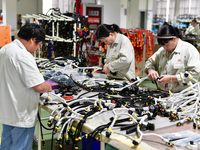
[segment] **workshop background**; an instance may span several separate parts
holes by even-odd
[[[106,52],[106,45],[96,40],[94,33],[97,26],[102,23],[111,24],[116,23],[122,30],[124,35],[128,37],[132,43],[135,50],[136,68],[136,75],[143,77],[146,76],[143,70],[145,62],[152,54],[161,47],[157,43],[156,34],[159,28],[165,21],[179,28],[183,34],[183,40],[190,42],[200,51],[200,43],[199,34],[195,35],[186,36],[185,33],[191,22],[195,17],[199,27],[200,19],[200,0],[0,0],[0,48],[17,38],[16,33],[26,21],[33,22],[38,22],[42,24],[45,29],[46,37],[45,42],[38,51],[34,53],[35,57],[47,58],[49,59],[62,56],[73,56],[78,58],[85,59],[86,66],[97,66],[102,67]],[[46,129],[44,132],[45,146],[42,147],[42,150],[50,150],[52,136]],[[44,118],[50,116],[48,112],[42,109],[41,118]],[[151,81],[147,81],[142,84],[149,87],[154,86]],[[36,139],[33,148],[35,150],[37,149],[37,139]],[[0,136],[1,134],[2,126],[0,126]],[[46,125],[46,120],[41,121]],[[53,19],[47,16],[52,15]],[[54,149],[59,149],[57,145]],[[36,125],[36,131],[39,128]],[[37,133],[35,132],[36,136],[34,137],[37,138]],[[60,17],[61,14],[65,16]]]

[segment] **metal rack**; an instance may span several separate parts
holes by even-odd
[[[73,23],[73,29],[74,27],[73,34],[73,38],[71,39],[67,39],[60,37],[59,36],[59,23],[60,21],[69,22],[73,22],[74,20],[74,18],[63,15],[57,16],[59,15],[53,14],[55,15],[47,15],[41,14],[35,15],[37,14],[33,14],[31,15],[27,14],[22,16],[22,24],[25,24],[27,21],[33,23],[33,22],[38,23],[41,21],[45,20],[52,23],[52,35],[45,35],[45,40],[50,41],[48,40],[52,41],[65,42],[70,42],[68,43],[74,42],[73,47],[73,51],[74,51],[73,55],[76,56],[76,46],[77,38],[75,33],[76,31],[76,25],[77,24]],[[55,29],[55,25],[56,23],[56,27]],[[55,32],[56,30],[56,34],[55,36]]]

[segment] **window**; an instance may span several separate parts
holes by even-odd
[[[180,0],[179,7],[179,18],[195,18],[199,16],[200,14],[200,7],[199,9],[200,4],[200,0],[191,0],[191,4],[190,13],[189,15],[189,4],[190,0]],[[157,0],[157,13],[156,15],[157,21],[164,22],[166,19],[166,12],[167,0]],[[173,21],[177,18],[174,18],[175,14],[175,0],[170,0],[170,4],[169,13],[170,11],[168,18],[169,16],[169,22],[174,23],[176,23]]]
[[[166,21],[166,12],[167,0],[161,0],[163,1],[158,0],[157,3],[157,18],[158,20],[156,21],[162,22]],[[173,22],[174,18],[175,2],[175,0],[170,0],[169,12],[168,21],[169,22]]]
[[[189,2],[190,0],[180,0],[180,4],[179,11],[180,18],[194,18],[198,16],[200,12],[200,10],[198,6],[200,5],[200,1],[198,0],[191,0],[191,6],[190,13],[189,12]]]

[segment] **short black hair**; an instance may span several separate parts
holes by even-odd
[[[163,45],[164,45],[170,41],[171,40],[173,40],[172,36],[177,37],[181,39],[182,39],[182,35],[178,28],[177,29],[172,26],[166,22],[163,24],[164,25],[160,27],[157,34],[158,37],[164,37],[162,38],[157,38],[158,44]],[[167,38],[168,36],[170,38]],[[165,36],[166,38],[164,38]]]
[[[41,28],[43,27],[35,23],[26,23],[19,31],[17,35],[18,35],[19,38],[29,41],[31,38],[35,38],[36,40],[36,44],[42,41],[42,43],[45,39],[45,33],[43,28]]]
[[[118,25],[114,24],[109,25],[107,24],[100,24],[97,28],[95,34],[98,40],[99,39],[103,37],[108,37],[109,35],[109,33],[115,33],[113,32],[121,33],[122,33],[122,32]]]
[[[197,23],[196,18],[195,18],[191,21]]]

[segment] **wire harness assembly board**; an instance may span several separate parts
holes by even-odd
[[[163,140],[169,146],[173,147],[172,141],[159,134],[144,132],[148,130],[154,131],[156,124],[149,122],[153,119],[156,119],[157,115],[169,117],[169,121],[173,121],[177,122],[177,127],[189,121],[193,121],[194,128],[200,128],[199,117],[199,97],[200,91],[199,86],[199,82],[192,77],[189,73],[185,72],[185,77],[191,81],[187,84],[191,85],[184,90],[178,93],[164,92],[156,91],[145,88],[141,88],[140,85],[143,81],[148,80],[148,77],[139,78],[138,76],[133,82],[125,81],[116,81],[103,78],[97,78],[88,76],[86,70],[91,69],[90,73],[95,75],[95,71],[101,68],[95,68],[79,67],[79,62],[72,60],[62,60],[65,67],[60,68],[59,65],[56,70],[55,67],[48,69],[47,64],[45,68],[44,77],[54,81],[56,76],[56,81],[59,83],[59,89],[51,93],[46,93],[42,95],[41,103],[46,107],[52,107],[52,111],[49,117],[47,125],[53,130],[53,135],[58,134],[56,139],[61,150],[63,147],[63,139],[69,145],[69,138],[72,138],[74,150],[78,148],[78,142],[85,138],[90,138],[87,149],[89,150],[91,145],[92,139],[96,139],[98,141],[107,138],[107,139],[112,138],[112,134],[120,134],[132,141],[132,147],[139,146],[139,145],[145,136],[156,136]],[[80,135],[82,130],[95,120],[94,126],[90,126],[85,135]],[[106,114],[110,114],[105,121],[98,124],[101,116]],[[38,65],[45,66],[45,62],[41,65],[42,61],[36,60]],[[54,59],[54,64],[58,65],[61,60]],[[71,95],[71,99],[65,99]]]

